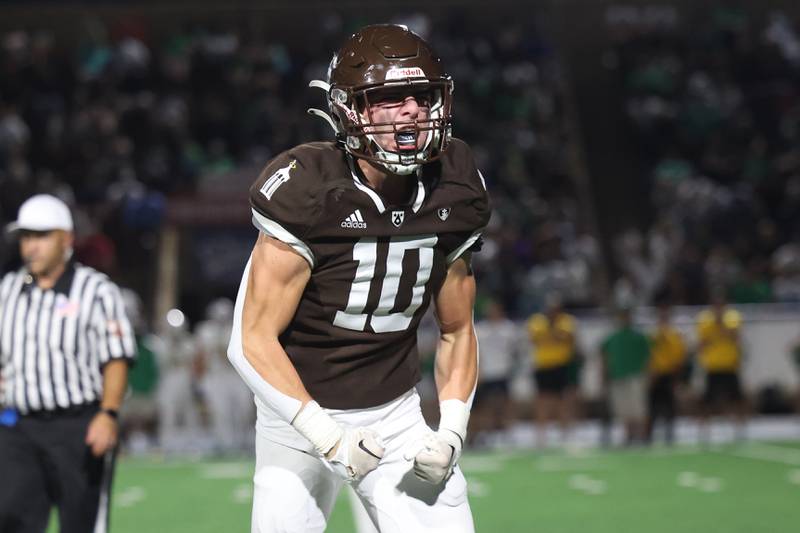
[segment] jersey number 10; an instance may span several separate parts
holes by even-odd
[[[386,272],[383,278],[378,305],[372,314],[366,314],[367,301],[372,283],[380,280],[375,278],[377,258],[377,238],[362,238],[354,245],[353,258],[358,264],[345,309],[337,311],[332,324],[347,329],[358,331],[366,331],[368,318],[372,330],[377,333],[395,332],[407,329],[416,311],[422,304],[426,285],[430,277],[433,265],[434,247],[437,241],[437,235],[419,237],[398,237],[390,239],[386,264]],[[390,312],[395,306],[400,286],[404,256],[407,250],[419,250],[419,267],[413,287],[410,304],[404,311]]]

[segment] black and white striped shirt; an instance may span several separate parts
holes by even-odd
[[[102,367],[112,359],[133,359],[136,351],[132,328],[126,316],[118,287],[105,275],[89,267],[69,262],[65,271],[52,289],[44,290],[39,288],[25,269],[6,274],[0,285],[0,403],[15,408],[22,414],[79,406],[101,400],[103,387]]]

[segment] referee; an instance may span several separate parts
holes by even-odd
[[[101,273],[72,261],[73,223],[69,209],[61,200],[49,195],[35,195],[22,204],[16,221],[8,227],[18,236],[23,268],[6,274],[0,283],[0,401],[5,411],[0,423],[0,533],[45,532],[52,505],[57,506],[61,533],[106,532],[108,522],[109,494],[118,429],[117,416],[127,384],[128,365],[135,354],[135,343],[117,286]]]

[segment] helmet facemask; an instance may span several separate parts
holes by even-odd
[[[448,79],[434,81],[424,80],[408,82],[387,83],[359,88],[331,88],[329,95],[329,108],[336,122],[346,150],[354,156],[367,160],[383,167],[391,173],[405,175],[413,173],[422,165],[439,158],[451,138],[451,104],[452,82]],[[375,105],[388,97],[402,106],[403,97],[413,96],[424,111],[420,119],[389,122],[381,122],[375,119]],[[396,150],[391,150],[379,143],[378,136],[394,136]],[[420,145],[419,140],[425,136],[424,142]]]

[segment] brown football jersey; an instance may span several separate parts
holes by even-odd
[[[271,160],[249,192],[254,224],[269,235],[290,245],[307,259],[312,268],[311,277],[292,320],[279,339],[310,394],[324,407],[340,409],[365,408],[387,403],[415,385],[420,376],[416,340],[417,326],[430,302],[443,283],[449,265],[474,244],[490,216],[486,188],[467,144],[455,139],[441,159],[423,166],[409,205],[389,205],[354,172],[353,161],[333,143],[308,143],[291,149]]]

